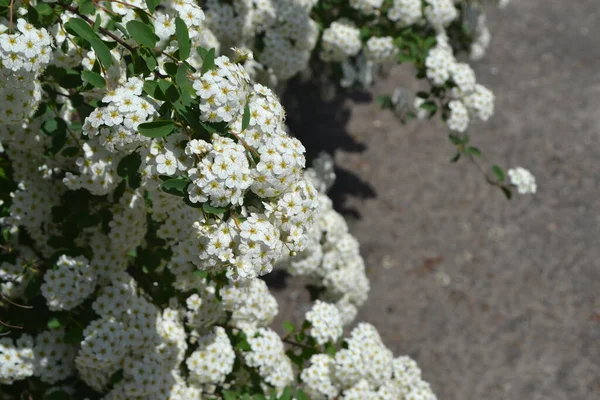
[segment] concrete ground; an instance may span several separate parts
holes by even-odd
[[[466,162],[448,163],[453,153],[441,123],[417,122],[401,125],[392,114],[380,111],[376,104],[350,100],[325,129],[347,122],[339,137],[341,145],[335,152],[341,178],[332,196],[346,213],[352,233],[359,239],[372,286],[369,302],[362,308],[359,318],[377,325],[384,341],[397,355],[408,354],[416,359],[441,400],[600,400],[600,34],[596,33],[600,18],[599,0],[515,0],[504,11],[490,10],[489,23],[493,37],[487,56],[475,66],[479,82],[491,88],[497,96],[495,117],[487,123],[474,126],[471,141],[485,152],[485,163],[527,167],[537,176],[538,194],[506,201],[499,190],[488,185],[474,167]],[[374,94],[389,92],[395,85],[411,86],[414,79],[399,69],[375,86]],[[282,303],[282,320],[292,312],[292,302]]]

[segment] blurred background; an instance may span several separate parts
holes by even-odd
[[[488,21],[493,37],[487,55],[474,65],[478,81],[496,93],[496,113],[489,123],[475,125],[471,130],[472,143],[484,151],[484,165],[523,166],[537,175],[538,193],[534,196],[517,196],[508,202],[497,188],[489,186],[475,166],[463,160],[454,165],[449,162],[454,153],[442,123],[412,121],[403,126],[392,113],[380,110],[374,99],[400,85],[416,90],[411,70],[395,68],[368,93],[356,93],[351,100],[319,103],[314,90],[304,87],[306,93],[299,107],[312,108],[311,121],[289,121],[293,131],[308,135],[299,137],[312,152],[322,149],[335,155],[338,179],[330,194],[360,243],[371,283],[370,298],[357,319],[373,323],[395,355],[407,354],[416,359],[440,400],[469,400],[473,399],[582,400],[600,399],[600,34],[596,31],[600,21],[599,0],[513,0],[505,10],[489,12]],[[303,314],[308,308],[300,285],[287,281],[295,290],[278,292],[281,321]]]

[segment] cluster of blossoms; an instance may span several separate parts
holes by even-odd
[[[348,232],[348,227],[343,217],[333,209],[331,200],[324,194],[335,178],[333,170],[333,161],[330,156],[323,154],[317,158],[315,167],[308,170],[307,174],[322,191],[319,197],[321,204],[321,211],[315,224],[308,233],[308,244],[305,249],[294,256],[286,258],[280,262],[280,266],[285,269],[293,276],[302,276],[308,283],[317,285],[323,288],[323,299],[333,304],[337,307],[344,325],[351,323],[354,319],[360,306],[366,301],[369,290],[369,283],[365,269],[364,261],[360,254],[358,240]]]
[[[2,82],[0,82],[0,96],[3,100],[3,106],[0,112],[0,125],[19,123],[34,114],[41,99],[41,89],[38,78],[44,69],[52,60],[52,38],[45,28],[36,28],[24,19],[17,19],[16,31],[11,31],[8,26],[0,24],[0,75]]]
[[[311,399],[330,399],[339,398],[349,400],[377,399],[392,400],[410,400],[414,399],[433,400],[437,399],[427,382],[421,379],[421,371],[413,360],[405,356],[394,359],[390,350],[383,344],[377,331],[373,326],[367,323],[360,323],[351,333],[349,338],[345,339],[347,347],[339,351],[335,355],[321,354],[313,355],[310,360],[310,366],[301,373],[301,378],[304,388]]]
[[[532,194],[537,192],[537,186],[535,178],[531,172],[521,167],[518,167],[513,169],[509,169],[508,173],[511,183],[516,186],[519,193],[522,194]]]

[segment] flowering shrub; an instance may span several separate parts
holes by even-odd
[[[344,335],[368,296],[369,284],[357,242],[325,193],[334,180],[332,159],[322,156],[305,170],[304,146],[286,131],[284,110],[274,90],[274,81],[287,79],[321,61],[336,65],[343,86],[352,85],[368,66],[394,59],[414,61],[419,74],[432,82],[432,94],[419,94],[420,112],[435,113],[434,95],[451,130],[462,134],[473,116],[486,121],[493,111],[493,95],[476,81],[471,68],[454,60],[453,49],[457,42],[451,28],[465,5],[444,1],[324,1],[298,0],[217,2],[169,1],[0,1],[0,96],[4,101],[0,116],[0,361],[0,392],[2,398],[83,399],[436,399],[413,360],[391,355],[374,327],[363,322]],[[269,327],[279,307],[261,277],[276,266],[305,281],[316,303],[299,326],[287,323],[284,337]],[[524,169],[507,172],[520,193],[535,192],[535,179]],[[475,155],[466,135],[450,135],[464,154]],[[499,182],[505,181],[502,169],[493,168]]]

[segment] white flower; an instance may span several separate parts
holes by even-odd
[[[177,171],[177,161],[173,153],[168,151],[163,154],[159,154],[156,158],[156,168],[159,174],[172,175]]]
[[[537,189],[536,181],[534,176],[531,172],[526,169],[521,167],[516,167],[518,168],[509,169],[508,174],[510,178],[511,183],[516,186],[520,194],[532,194],[536,193]]]

